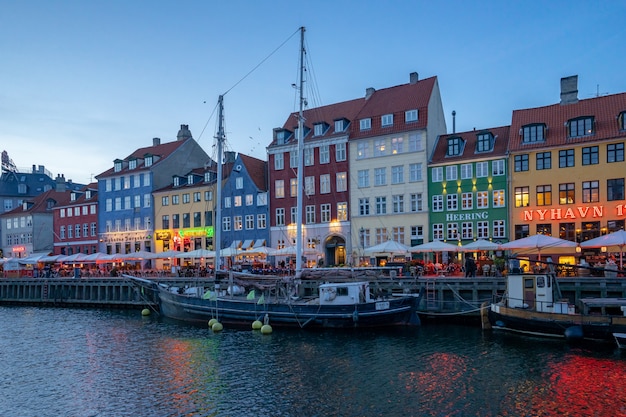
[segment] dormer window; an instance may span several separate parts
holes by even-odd
[[[137,165],[137,160],[135,159],[133,159],[129,161],[129,166],[128,164],[129,169],[136,169]]]
[[[76,201],[77,195],[75,192],[71,192],[73,193],[70,193],[70,201]]]
[[[115,161],[114,164],[114,172],[120,172],[122,169],[122,161]]]
[[[365,119],[361,119],[360,122],[360,131],[372,129],[371,128],[371,118],[367,118]]]
[[[413,109],[405,112],[405,122],[408,123],[413,122],[417,122],[418,120],[418,111],[417,109]]]
[[[626,130],[626,111],[624,111],[620,113],[618,117],[619,130],[622,131]]]
[[[314,125],[314,136],[322,136],[327,131],[328,127],[329,126],[325,123],[319,123]]]
[[[187,183],[188,185],[192,185],[194,182],[194,177],[191,173],[190,175],[188,175],[187,179]]]
[[[91,199],[92,197],[92,191],[90,190],[86,190],[85,194],[85,198],[87,199]]]
[[[590,116],[568,120],[567,124],[568,128],[568,137],[573,138],[587,136],[594,134],[594,118]]]
[[[18,184],[18,193],[21,194],[25,194],[27,192],[27,188],[26,184]]]
[[[335,132],[341,132],[345,131],[347,124],[345,119],[339,119],[341,120],[337,120],[334,122],[334,126]]]
[[[381,117],[381,123],[382,127],[386,127],[394,125],[393,124],[393,114],[386,114]]]
[[[204,181],[208,183],[209,182],[211,181],[211,173],[212,172],[208,171],[204,173]]]
[[[285,132],[284,130],[280,130],[276,132],[276,137],[277,143],[278,145],[282,145],[285,144]]]
[[[523,135],[522,143],[531,143],[544,142],[545,138],[546,124],[532,124],[530,125],[523,126],[520,132],[520,135]]]
[[[446,156],[457,156],[461,155],[463,147],[464,142],[463,141],[460,137],[452,137],[454,138],[449,138],[447,141],[447,149]]]
[[[477,135],[477,139],[476,150],[478,152],[485,152],[493,150],[494,142],[494,136],[489,132],[485,132],[487,133],[482,133]]]
[[[148,167],[152,166],[153,164],[153,156],[146,156],[145,159],[145,166]]]
[[[180,177],[174,177],[173,180],[173,186],[176,187],[180,186]]]

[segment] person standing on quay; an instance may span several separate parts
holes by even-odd
[[[465,266],[465,277],[475,277],[476,269],[477,268],[475,263],[473,257],[469,256],[466,257]]]

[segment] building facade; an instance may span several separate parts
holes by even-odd
[[[53,210],[53,255],[72,255],[78,253],[90,254],[98,252],[98,230],[97,226],[98,214],[97,183],[93,183],[86,187],[80,191],[69,191],[69,202],[67,199],[62,203],[56,205]]]

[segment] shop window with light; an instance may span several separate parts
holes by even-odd
[[[536,229],[536,234],[541,234],[551,236],[552,234],[552,225],[550,224],[537,224]]]
[[[590,203],[599,202],[599,181],[595,180],[596,181],[583,181],[582,185],[583,199],[583,203]]]
[[[563,205],[568,204],[575,204],[575,183],[564,183],[559,185],[559,204]]]
[[[515,187],[515,207],[525,207],[529,206],[529,189],[528,185],[523,187]]]
[[[552,196],[551,185],[540,185],[536,187],[536,198],[538,206],[547,206],[552,205]]]

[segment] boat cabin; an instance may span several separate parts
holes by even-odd
[[[370,296],[369,283],[367,282],[346,282],[344,283],[335,283],[321,284],[319,287],[319,301],[320,305],[352,305],[372,301]]]
[[[541,312],[546,312],[566,314],[573,314],[575,310],[574,306],[570,305],[568,300],[555,300],[555,279],[553,275],[549,274],[512,274],[507,277],[507,307],[516,308],[528,309]]]

